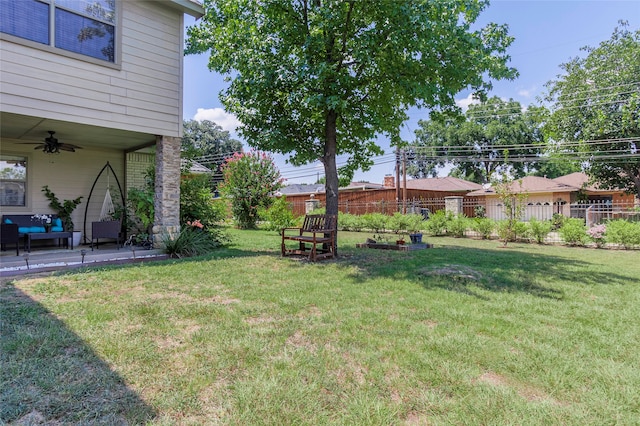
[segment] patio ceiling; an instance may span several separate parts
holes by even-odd
[[[3,112],[0,115],[0,140],[14,139],[25,142],[42,142],[48,135],[48,131],[56,131],[55,135],[61,142],[73,144],[86,148],[90,147],[116,149],[127,151],[155,145],[156,136],[152,134],[98,127],[63,121]]]

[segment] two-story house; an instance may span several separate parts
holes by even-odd
[[[143,171],[155,162],[155,210],[154,235],[157,239],[163,232],[179,230],[180,139],[182,134],[184,14],[200,18],[205,11],[197,0],[0,0],[0,208],[4,214],[31,214],[52,212],[41,190],[45,184],[62,200],[83,196],[82,204],[72,213],[76,227],[91,232],[87,224],[98,219],[107,189],[120,185],[115,191],[125,194],[130,187],[139,186]],[[108,163],[107,173],[96,179]]]

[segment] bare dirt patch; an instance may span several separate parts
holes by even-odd
[[[300,331],[296,331],[293,335],[288,338],[285,345],[297,348],[301,348],[306,350],[312,353],[315,353],[318,347],[306,336]]]
[[[518,383],[494,372],[485,372],[473,382],[478,383],[484,383],[496,387],[501,387],[513,389],[520,397],[530,402],[547,402],[558,405],[561,405],[561,403],[548,395],[543,391],[531,385],[523,383]]]

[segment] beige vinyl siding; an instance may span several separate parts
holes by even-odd
[[[5,40],[0,41],[0,51],[2,58],[2,69],[0,75],[3,111],[106,127],[171,136],[181,136],[182,88],[182,29],[183,19],[181,13],[166,7],[163,2],[141,1],[117,2],[121,10],[121,39],[117,46],[121,51],[120,69],[96,64]]]

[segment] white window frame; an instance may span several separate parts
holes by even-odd
[[[13,182],[11,181],[22,182],[24,185],[24,205],[0,205],[3,212],[18,212],[22,211],[29,210],[31,202],[29,189],[31,182],[31,156],[27,154],[23,153],[16,153],[2,152],[0,158],[4,159],[6,157],[20,157],[25,159],[26,163],[26,175],[24,180],[18,180],[0,179],[4,182]]]

